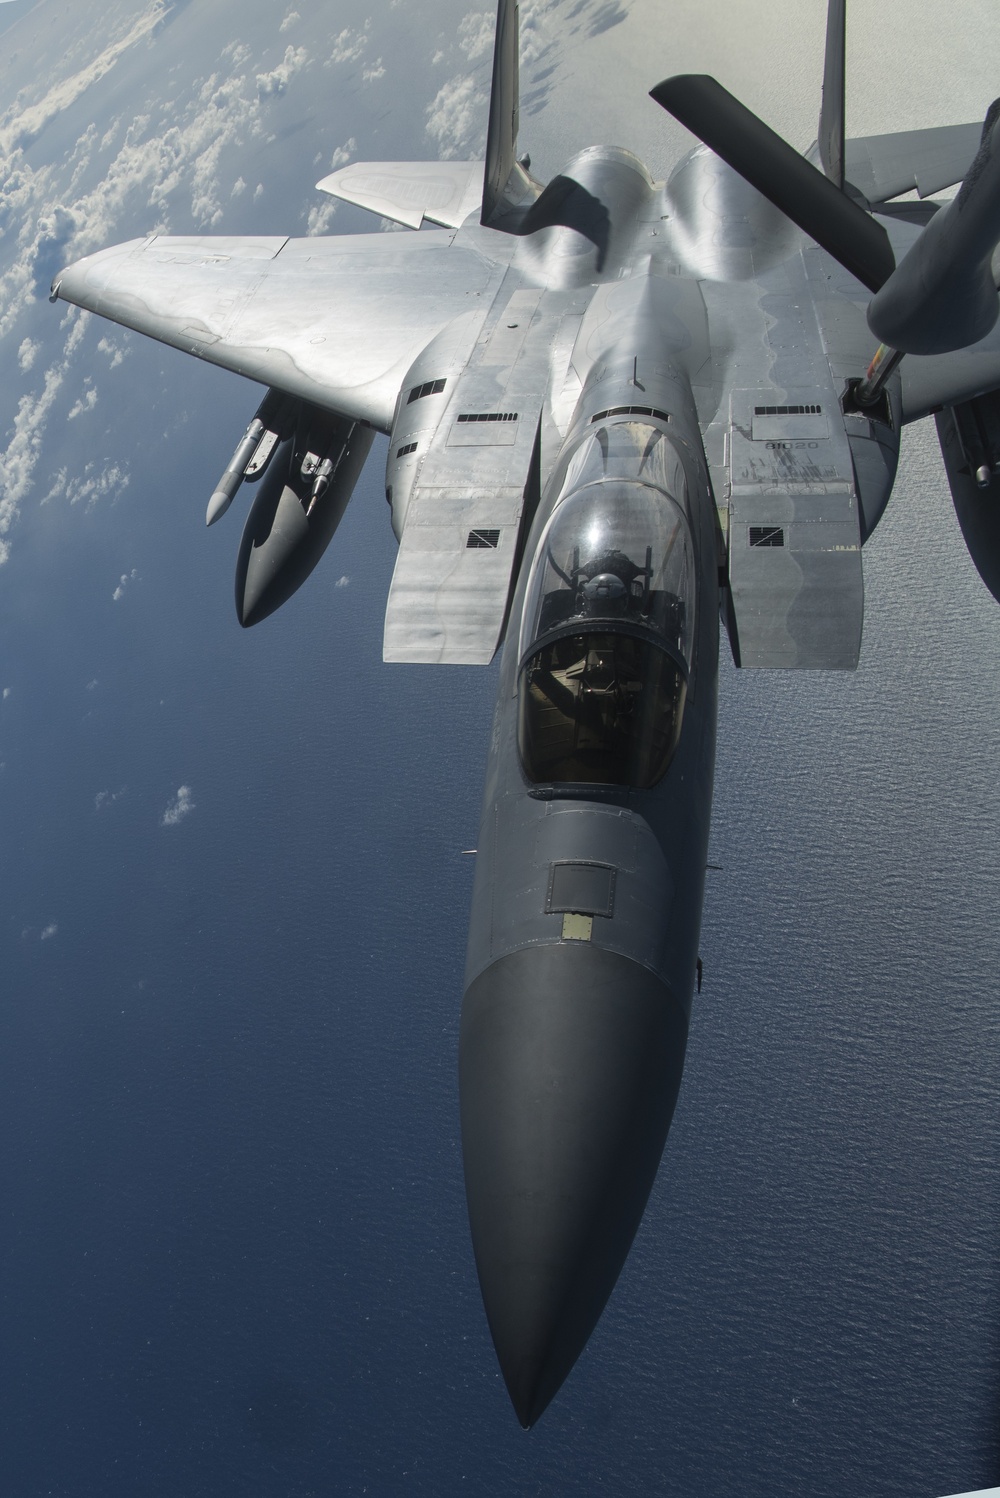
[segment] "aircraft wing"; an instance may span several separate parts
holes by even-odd
[[[505,266],[473,249],[453,245],[454,232],[427,231],[417,234],[383,234],[300,238],[155,237],[126,243],[85,258],[64,270],[53,284],[54,295],[198,357],[388,432],[396,399],[412,360],[442,328],[464,313],[488,310]]]
[[[848,139],[845,143],[845,177],[872,203],[884,202],[915,188],[922,199],[957,183],[963,179],[979,148],[983,127],[981,122],[915,130],[875,136]]]

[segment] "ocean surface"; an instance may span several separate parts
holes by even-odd
[[[6,1493],[59,1495],[570,1494],[932,1495],[988,1485],[998,1476],[998,1023],[995,606],[975,584],[940,488],[922,482],[914,434],[891,512],[869,551],[867,643],[856,677],[724,674],[704,967],[680,1105],[650,1207],[614,1298],[577,1370],[537,1429],[522,1434],[506,1403],[481,1310],[463,1208],[455,1066],[464,936],[493,673],[384,667],[357,601],[384,596],[393,557],[376,476],[365,480],[328,567],[269,625],[218,646],[208,621],[231,601],[143,597],[149,617],[164,621],[158,657],[109,647],[75,628],[97,560],[47,537],[48,587],[1,610],[8,655],[4,777],[30,755],[37,801],[4,801],[4,996],[0,1017],[0,1127],[3,1205],[0,1393]],[[180,746],[194,810],[165,828],[150,807],[169,804]],[[54,913],[59,929],[44,941],[30,923]]]
[[[495,671],[383,666],[380,625],[395,552],[382,491],[380,439],[335,543],[310,583],[272,620],[241,632],[231,598],[238,520],[203,531],[203,505],[256,400],[245,383],[92,322],[79,340],[41,288],[73,237],[54,209],[108,171],[97,136],[140,107],[187,130],[202,75],[239,31],[257,47],[264,23],[190,0],[144,54],[137,47],[19,151],[5,188],[0,291],[16,300],[23,265],[39,287],[0,335],[4,437],[0,476],[20,506],[0,584],[0,1489],[1,1498],[330,1498],[352,1494],[572,1498],[935,1498],[1000,1482],[1000,812],[1000,613],[965,556],[931,429],[908,430],[895,496],[865,555],[866,637],[857,674],[736,673],[724,654],[711,863],[701,946],[704,968],[680,1102],[649,1208],[612,1301],[569,1382],[533,1432],[518,1429],[497,1369],[475,1279],[461,1180],[456,1056],[464,945]],[[258,133],[222,143],[219,203],[243,170],[221,230],[278,232],[358,118],[359,156],[410,155],[413,111],[369,90],[391,87],[413,18],[370,42],[350,79],[300,64],[307,102],[275,84]],[[184,191],[155,205],[122,195],[110,238],[129,238],[168,213],[174,232],[206,232],[186,194],[208,147],[200,135],[176,170]],[[42,64],[21,18],[55,12],[15,3],[4,105]],[[336,117],[317,167],[310,136],[325,89]],[[246,65],[274,69],[295,37],[289,24]],[[388,75],[363,86],[358,69],[380,46]],[[355,45],[365,17],[331,10],[319,30],[350,24]],[[80,24],[65,43],[80,68],[89,44]],[[296,168],[275,183],[278,151]],[[114,0],[112,20],[143,7]]]

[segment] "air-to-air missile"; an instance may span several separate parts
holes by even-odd
[[[830,0],[823,105],[813,166],[708,77],[668,78],[652,95],[704,141],[659,184],[627,150],[591,148],[543,187],[517,152],[517,9],[499,0],[486,163],[351,164],[319,186],[426,233],[318,239],[150,239],[108,249],[64,271],[54,293],[271,387],[211,497],[207,522],[219,518],[244,480],[260,482],[238,553],[237,612],[244,626],[267,616],[300,586],[331,539],[378,430],[390,435],[385,489],[400,547],[385,619],[386,660],[485,663],[503,646],[473,892],[459,1058],[465,1172],[473,1242],[489,1325],[518,1418],[531,1426],[562,1384],[603,1310],[642,1217],[678,1096],[695,978],[712,795],[720,608],[737,666],[850,670],[858,664],[863,614],[861,551],[890,498],[902,424],[935,413],[955,504],[977,568],[1000,598],[1000,511],[981,497],[1000,468],[1000,339],[991,258],[1000,233],[1000,125],[960,126],[845,141],[843,104],[844,2]],[[953,205],[892,203],[910,188],[935,192],[965,178]]]

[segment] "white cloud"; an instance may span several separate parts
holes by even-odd
[[[368,23],[366,22],[365,30],[354,34],[348,27],[341,31],[334,41],[333,50],[325,66],[333,64],[356,61],[367,45],[368,38],[366,34]]]
[[[262,183],[258,183],[255,189],[253,197],[253,201],[256,202],[260,200],[264,194],[264,188]]]
[[[521,0],[519,7],[519,54],[521,67],[525,68],[539,59],[551,46],[560,33],[563,23],[562,17],[552,14],[550,9],[546,9],[546,0]]]
[[[118,791],[101,791],[96,794],[94,799],[95,811],[99,811],[112,804],[126,794],[127,787],[123,786]]]
[[[86,690],[90,692],[94,691],[97,687],[99,683],[97,678],[92,678],[86,685]]]
[[[286,90],[291,79],[309,60],[308,54],[305,48],[295,48],[290,45],[286,49],[283,61],[269,73],[257,74],[256,81],[258,96],[262,99],[283,94]]]
[[[98,341],[97,350],[109,357],[111,370],[118,367],[123,361],[129,351],[118,345],[110,338],[105,336]]]
[[[284,18],[279,27],[279,32],[284,32],[301,19],[300,15],[296,10],[291,10]]]
[[[130,476],[127,470],[115,465],[98,470],[97,462],[91,461],[84,465],[83,469],[69,477],[68,470],[64,465],[54,474],[51,486],[40,502],[44,505],[55,499],[64,498],[74,505],[85,501],[88,511],[100,500],[110,495],[117,497],[129,486]]]
[[[231,197],[234,198],[241,196],[246,189],[247,184],[241,175],[236,180],[233,185],[231,192]]]
[[[12,689],[8,686],[3,688],[2,695],[2,700],[6,701],[10,697]]]
[[[363,70],[362,76],[364,83],[380,80],[385,74],[386,70],[382,62],[382,58],[380,56],[374,64]]]
[[[310,208],[308,212],[306,237],[322,235],[326,233],[336,211],[336,202],[331,199],[327,200]]]
[[[488,106],[488,96],[481,81],[470,75],[454,77],[443,85],[427,110],[427,132],[437,143],[441,155],[445,160],[473,153],[483,147],[484,127]]]
[[[190,786],[182,785],[178,789],[175,797],[164,812],[161,818],[160,826],[172,826],[177,824],[194,809],[195,804],[191,798],[192,794]]]
[[[129,31],[107,46],[98,58],[67,80],[56,81],[35,103],[26,106],[23,89],[17,104],[0,117],[0,139],[9,154],[0,183],[0,220],[6,227],[8,262],[0,278],[0,338],[13,329],[27,307],[43,294],[62,266],[114,240],[120,218],[143,202],[153,211],[153,232],[169,232],[166,209],[172,196],[187,187],[191,194],[191,214],[200,228],[218,225],[228,193],[220,180],[223,152],[264,134],[268,101],[308,59],[305,49],[288,48],[279,67],[265,74],[261,93],[254,86],[255,75],[244,76],[235,69],[249,60],[249,50],[235,42],[226,47],[226,68],[206,79],[187,100],[170,99],[156,120],[151,112],[131,119],[122,133],[119,120],[99,140],[92,126],[58,162],[36,168],[27,162],[20,147],[113,66],[125,48],[146,39],[169,8],[164,0],[155,0]],[[73,309],[62,357],[52,361],[41,377],[41,386],[23,395],[0,453],[0,565],[10,555],[6,537],[32,484],[48,422],[89,319]],[[92,190],[82,191],[81,171],[97,152],[112,152]],[[31,339],[23,339],[18,356],[25,374],[34,367],[41,351]],[[101,480],[73,484],[71,498],[95,495]],[[92,409],[96,396],[86,389],[71,413],[75,416]],[[66,488],[65,476],[57,476],[52,495]],[[108,354],[114,367],[124,355],[121,351]],[[263,184],[257,184],[254,200],[263,196]],[[109,341],[103,351],[117,347]]]
[[[347,164],[352,158],[357,149],[357,139],[352,136],[341,146],[335,149],[330,160],[330,170],[334,171]]]
[[[87,89],[110,71],[124,52],[151,33],[160,23],[171,7],[167,0],[154,0],[153,4],[138,18],[127,33],[109,46],[86,67],[70,77],[59,81],[36,104],[25,107],[19,97],[0,117],[0,155],[8,157],[16,150],[32,143],[50,121],[82,95]]]
[[[348,586],[350,582],[350,577],[347,575],[343,575],[337,579],[334,585],[337,588],[344,588]]]
[[[495,25],[495,14],[488,12],[473,12],[466,15],[458,25],[458,39],[460,48],[471,61],[490,54],[493,48]]]
[[[7,533],[17,514],[20,503],[30,489],[33,472],[41,453],[43,435],[49,414],[66,373],[68,361],[62,361],[45,371],[42,391],[37,394],[26,394],[20,398],[11,439],[5,451],[0,453],[0,538]],[[9,543],[0,539],[0,565],[9,557]]]
[[[116,464],[95,473],[95,463],[88,463],[84,468],[82,474],[72,479],[66,489],[66,497],[72,505],[85,501],[87,509],[91,509],[97,501],[109,495],[119,496],[130,484],[130,474]]]
[[[113,601],[120,601],[130,583],[136,580],[139,576],[137,569],[133,568],[130,573],[123,573],[120,577],[119,583],[112,596]]]
[[[79,345],[89,324],[90,313],[81,312],[77,307],[67,307],[66,314],[60,322],[60,328],[69,327],[69,331],[64,347],[64,352],[67,358],[71,356]]]
[[[106,130],[99,144],[99,149],[105,151],[110,148],[114,141],[121,126],[122,121],[121,116],[117,116],[111,123]]]
[[[40,932],[40,940],[45,941],[50,939],[56,935],[58,930],[58,926],[55,922],[51,922]]]
[[[233,69],[240,67],[250,59],[251,51],[249,46],[234,40],[223,49],[222,56],[231,60]]]
[[[85,382],[85,388],[67,414],[67,420],[71,420],[83,413],[94,409],[98,400],[98,391],[88,378]]]

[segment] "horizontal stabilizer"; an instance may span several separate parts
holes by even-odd
[[[886,201],[914,189],[924,198],[955,184],[964,178],[979,148],[982,129],[980,122],[932,128],[850,139],[846,142],[845,168],[847,180],[873,204]]]
[[[894,270],[894,258],[885,229],[709,75],[677,75],[653,88],[651,96],[873,292],[878,290]]]
[[[443,227],[459,227],[470,214],[479,210],[481,204],[484,162],[391,162],[353,163],[323,178],[316,186],[321,191],[414,229],[419,229],[424,218]]]

